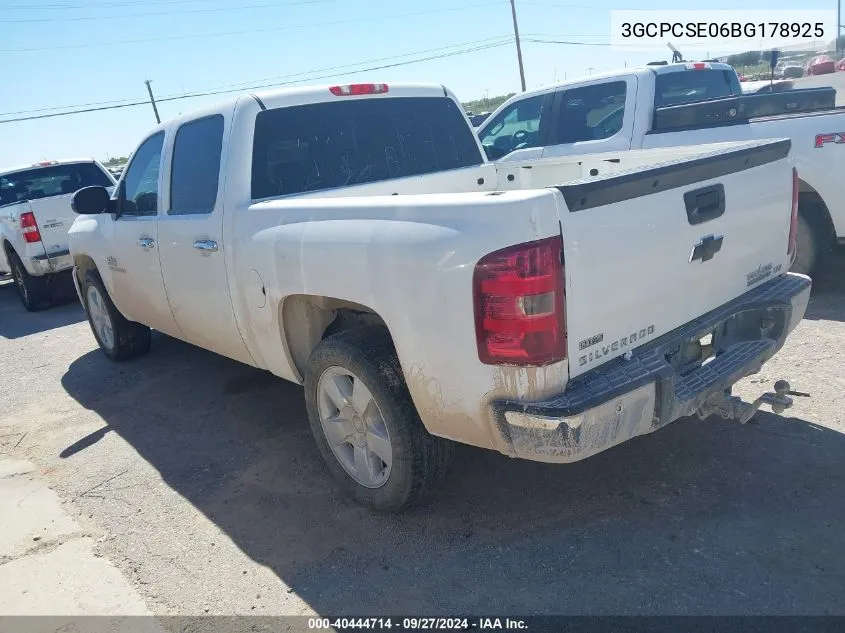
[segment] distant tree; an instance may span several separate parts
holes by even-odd
[[[748,51],[742,53],[731,55],[727,57],[727,63],[735,68],[749,66],[755,66],[761,62],[761,58],[764,54],[768,60],[768,51],[762,54],[758,51]]]
[[[478,114],[482,112],[492,112],[508,99],[516,93],[509,93],[509,94],[480,99],[462,103],[462,105],[466,111]]]
[[[103,163],[103,165],[107,167],[111,167],[124,164],[128,161],[128,157],[113,157]]]

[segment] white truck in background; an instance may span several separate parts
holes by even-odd
[[[731,384],[762,367],[804,315],[811,284],[808,277],[787,272],[794,251],[797,181],[785,139],[620,153],[624,172],[588,177],[601,159],[563,157],[516,164],[490,164],[455,96],[440,85],[356,84],[252,93],[159,125],[136,148],[112,196],[102,187],[83,188],[73,196],[77,218],[69,233],[75,283],[98,344],[109,358],[119,361],[148,352],[153,329],[303,385],[310,427],[331,473],[361,503],[380,510],[400,510],[432,489],[447,470],[455,440],[514,457],[560,463],[576,461],[688,415],[717,413],[745,421],[764,400],[775,408],[791,405],[784,384],[751,405],[730,396]]]
[[[42,310],[52,304],[52,285],[64,278],[69,284],[72,262],[68,247],[67,233],[76,216],[71,207],[71,199],[74,192],[86,186],[114,187],[115,181],[104,167],[92,159],[69,159],[58,161],[46,161],[16,168],[0,170],[0,275],[11,273],[23,305],[30,311]]]
[[[491,161],[530,161],[542,158],[604,154],[605,164],[596,168],[597,175],[619,170],[625,151],[771,138],[791,138],[791,155],[800,177],[798,248],[792,271],[811,275],[836,243],[845,244],[845,200],[840,179],[845,172],[845,109],[834,107],[836,91],[831,88],[778,91],[743,96],[743,89],[734,69],[722,63],[688,62],[617,71],[565,82],[518,94],[503,104],[476,130]]]

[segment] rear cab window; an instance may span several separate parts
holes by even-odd
[[[113,182],[94,162],[81,162],[41,167],[4,174],[0,178],[0,206],[15,204],[22,202],[75,193],[79,189],[89,186],[113,187]]]
[[[312,192],[383,181],[481,165],[484,161],[476,139],[462,112],[453,100],[445,97],[387,97],[344,100],[264,110],[256,115],[252,163],[252,200]]]
[[[700,70],[685,70],[670,72],[656,73],[654,108],[670,106],[741,95],[742,91],[736,72],[732,70],[722,69],[704,69]]]

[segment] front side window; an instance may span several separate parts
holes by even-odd
[[[626,82],[618,81],[587,86],[567,90],[560,95],[560,104],[556,130],[556,144],[562,144],[610,138],[621,130],[624,118],[626,93]]]
[[[217,200],[224,125],[223,115],[214,115],[184,124],[178,130],[175,139],[171,172],[170,215],[205,214],[212,212]]]
[[[493,160],[500,158],[513,151],[537,146],[540,141],[540,123],[546,95],[538,95],[515,102],[501,111],[498,115],[483,127],[479,132],[482,144],[489,158]]]
[[[121,215],[156,215],[158,208],[158,180],[164,137],[164,132],[159,132],[144,141],[135,153],[128,166],[123,179],[120,206]]]
[[[451,99],[443,97],[392,97],[368,99],[349,99],[266,110],[256,114],[252,171],[252,199],[258,199],[311,192],[433,173],[479,165],[483,162],[475,137],[458,105]]]

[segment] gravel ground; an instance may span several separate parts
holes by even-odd
[[[491,452],[461,447],[453,476],[433,503],[398,517],[373,515],[336,493],[309,434],[299,387],[169,338],[156,336],[152,355],[116,367],[97,350],[80,307],[73,302],[38,314],[25,314],[8,282],[0,285],[0,451],[33,461],[75,519],[97,539],[97,553],[110,559],[136,587],[156,614],[279,614],[508,612],[514,614],[845,614],[845,481],[842,477],[845,454],[845,255],[838,256],[826,279],[817,281],[807,317],[762,374],[744,380],[738,391],[753,399],[780,377],[810,395],[781,418],[766,412],[744,427],[720,420],[685,420],[572,466],[554,466],[509,459]]]

